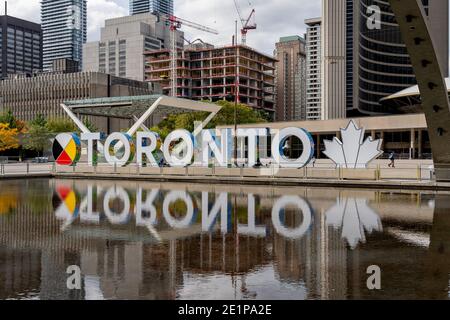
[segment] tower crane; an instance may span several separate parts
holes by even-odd
[[[238,4],[237,0],[233,0],[242,25],[241,33],[242,37],[242,44],[246,46],[247,32],[251,30],[255,30],[257,29],[257,25],[255,21],[254,20],[256,12],[253,8],[248,18],[243,18],[243,16],[240,8]],[[250,1],[249,4],[251,5]]]
[[[171,64],[170,68],[171,72],[171,96],[176,97],[177,95],[177,77],[178,79],[177,70],[177,57],[178,53],[177,46],[177,30],[184,26],[192,28],[201,31],[217,35],[220,33],[216,30],[196,23],[171,15],[163,15],[162,17],[170,28],[171,34],[171,48],[170,52],[171,60]]]

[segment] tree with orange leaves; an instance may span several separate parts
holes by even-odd
[[[0,123],[0,152],[7,151],[5,150],[15,149],[19,148],[18,134],[19,132],[17,128],[10,128],[10,125],[6,123]]]

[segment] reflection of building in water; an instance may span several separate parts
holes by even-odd
[[[243,235],[233,234],[228,235],[214,234],[205,234],[192,238],[181,240],[177,242],[178,253],[177,254],[177,259],[184,269],[192,273],[203,274],[217,272],[222,272],[228,274],[238,274],[247,273],[256,268],[271,262],[268,249],[270,239],[264,238],[257,238]]]
[[[39,251],[26,250],[22,250],[0,249],[0,300],[15,298],[19,296],[28,297],[33,294],[38,294],[40,286],[40,278],[35,276],[41,274],[41,267],[40,263],[41,257]]]
[[[41,284],[39,297],[43,300],[58,300],[62,299],[77,300],[83,299],[84,295],[83,290],[69,290],[67,287],[67,279],[69,275],[66,272],[67,268],[72,265],[79,266],[80,264],[80,254],[77,252],[71,252],[67,250],[58,250],[56,251],[43,249],[41,252]]]
[[[91,277],[98,277],[97,281],[97,285],[101,292],[101,297],[92,295],[93,288],[85,288],[86,292],[93,298],[118,299],[174,299],[173,288],[170,287],[170,279],[168,271],[167,247],[145,245],[141,243],[127,243],[123,241],[107,241],[105,246],[99,245],[95,252],[86,252],[82,254],[81,261],[81,267],[84,274]]]
[[[288,241],[276,233],[274,237],[274,257],[276,269],[281,281],[292,283],[303,282],[308,290],[308,299],[328,299],[369,298],[380,297],[380,293],[367,290],[367,277],[366,268],[371,265],[380,265],[383,270],[392,270],[389,275],[383,274],[383,289],[389,286],[390,290],[385,289],[381,295],[386,298],[395,296],[413,298],[415,293],[406,289],[410,286],[409,282],[413,279],[418,283],[424,278],[423,267],[420,263],[413,263],[414,259],[422,261],[425,251],[415,246],[400,247],[393,228],[386,228],[388,235],[373,231],[381,231],[381,221],[378,221],[378,213],[391,224],[416,230],[418,226],[430,223],[433,210],[426,201],[427,196],[419,193],[398,194],[390,192],[369,192],[329,191],[325,196],[322,189],[312,189],[300,195],[310,200],[315,210],[314,221],[310,230],[302,239]],[[341,207],[345,203],[341,224],[354,213],[355,203],[359,215],[366,219],[357,224],[360,228],[348,228],[349,233],[346,233],[342,226],[337,228],[327,220],[327,212],[335,206]],[[302,216],[291,210],[286,210],[285,217],[286,226],[295,227],[302,223]],[[362,232],[367,239],[349,251],[349,234],[361,236]],[[399,277],[398,270],[392,271],[393,265],[397,266],[412,262],[413,266],[410,270],[405,270],[407,277]],[[383,246],[378,246],[381,241]],[[396,288],[402,287],[403,291]]]
[[[432,299],[448,299],[450,296],[449,290],[450,282],[449,278],[450,272],[450,217],[449,213],[450,209],[450,201],[448,196],[437,195],[434,219],[430,239],[430,249],[427,255],[425,265],[425,271],[428,276],[421,283],[421,298]]]
[[[310,230],[302,239],[289,241],[279,235],[275,234],[274,239],[274,257],[276,268],[281,281],[285,281],[291,283],[303,282],[308,290],[308,299],[345,299],[347,290],[347,247],[342,239],[339,231],[329,227],[326,225],[324,215],[319,212],[316,212],[313,223]],[[302,223],[302,216],[295,212],[286,210],[285,217],[286,226],[293,228]]]
[[[231,204],[238,204],[231,211],[231,219],[227,234],[220,232],[220,218],[216,222],[218,227],[211,233],[203,233],[198,219],[188,229],[172,229],[160,220],[156,232],[166,240],[160,242],[144,227],[137,227],[134,216],[124,225],[112,225],[104,216],[99,223],[81,222],[78,216],[70,225],[56,218],[50,199],[38,207],[28,196],[34,192],[32,187],[22,189],[17,206],[7,217],[0,217],[0,298],[19,298],[36,293],[44,299],[176,299],[189,277],[222,275],[244,297],[258,297],[252,287],[251,276],[265,267],[273,266],[276,281],[305,288],[309,299],[338,299],[389,296],[408,297],[409,292],[395,289],[397,284],[408,289],[408,281],[418,281],[426,276],[424,263],[414,263],[415,259],[426,259],[425,248],[399,246],[399,240],[392,232],[392,225],[399,228],[405,225],[399,217],[394,194],[371,192],[342,191],[315,189],[259,189],[255,202],[255,226],[263,226],[267,236],[260,236],[239,234],[237,225],[249,225],[248,192],[230,192]],[[367,200],[367,204],[378,214],[384,217],[384,233],[366,234],[368,240],[351,251],[342,237],[342,230],[328,225],[325,213],[336,204],[336,199],[348,199],[356,196]],[[290,239],[277,232],[272,224],[274,202],[285,194],[293,194],[309,201],[313,214],[311,225],[303,237]],[[369,293],[366,288],[366,268],[375,263],[387,271],[403,263],[411,267],[404,277],[396,277],[398,269],[382,278],[391,288],[381,293]],[[405,224],[412,230],[428,219],[419,212],[429,213],[433,211],[420,201],[424,196],[416,194],[408,197],[400,196],[403,211],[416,217]],[[66,287],[66,268],[71,265],[81,265],[83,279],[81,291],[69,291]],[[305,219],[296,208],[287,207],[280,214],[281,221],[286,228],[293,229],[303,224]],[[119,201],[113,200],[110,208],[120,211],[124,207]],[[162,199],[158,196],[155,201],[159,220]],[[193,198],[199,203],[199,186],[194,186]],[[84,190],[78,190],[79,202],[83,199]],[[101,212],[100,200],[92,208]],[[439,243],[435,242],[435,252],[439,253]],[[392,200],[387,203],[379,201],[388,197]],[[134,191],[130,188],[126,190],[133,197]],[[42,184],[33,187],[46,190]],[[55,200],[55,209],[61,204]],[[386,223],[391,216],[394,222]]]
[[[40,188],[48,188],[48,182],[44,183],[40,180],[25,189],[19,189],[17,196],[17,207],[6,217],[0,219],[0,271],[0,297],[10,298],[25,297],[27,292],[34,292],[44,299],[60,298],[77,299],[82,297],[81,292],[69,292],[66,287],[65,280],[67,278],[65,272],[68,265],[77,264],[77,254],[72,254],[90,246],[89,240],[83,239],[69,239],[60,233],[60,223],[54,218],[52,202],[50,197],[43,198],[39,192]],[[27,287],[30,291],[24,291]]]

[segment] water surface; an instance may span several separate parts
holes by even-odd
[[[324,299],[449,299],[450,249],[450,193],[355,190],[293,187],[238,186],[109,181],[58,180],[38,179],[36,180],[0,181],[0,299]],[[367,268],[374,265],[381,268],[381,290],[368,290],[367,285]],[[67,284],[69,266],[78,266],[81,271],[81,290],[68,290]]]

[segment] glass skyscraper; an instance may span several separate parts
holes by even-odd
[[[157,13],[173,15],[174,13],[174,7],[173,0],[130,0],[130,14],[133,15],[144,13]]]
[[[82,48],[87,39],[87,0],[41,0],[41,16],[43,36],[43,67],[44,71],[50,71],[52,68],[53,61],[60,59],[69,59],[78,63],[80,70],[82,65]]]

